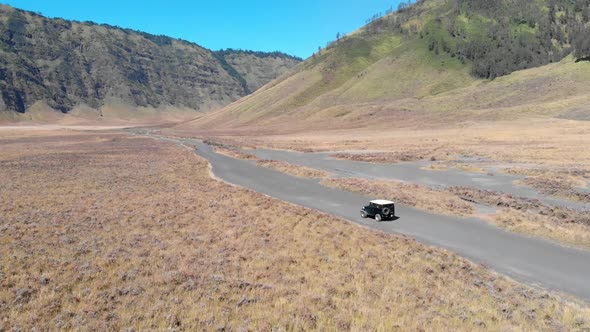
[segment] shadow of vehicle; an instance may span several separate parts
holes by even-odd
[[[379,221],[373,219],[374,222],[380,222],[378,223],[389,222],[394,222],[402,218],[398,216],[394,216],[386,219],[383,219]]]

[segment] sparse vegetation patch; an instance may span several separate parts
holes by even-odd
[[[590,178],[590,172],[583,169],[560,169],[551,170],[533,169],[511,168],[505,170],[506,173],[527,176],[521,183],[535,188],[545,194],[550,195],[563,197],[590,204],[590,191],[585,190]]]
[[[482,190],[466,187],[450,187],[447,191],[467,201],[486,205],[498,208],[497,212],[487,219],[499,226],[509,230],[549,238],[566,244],[590,248],[590,210],[582,210],[564,207],[550,206],[536,199],[532,199],[517,197],[507,194],[492,191]]]
[[[357,161],[379,163],[393,163],[423,160],[425,157],[424,151],[419,151],[407,150],[409,151],[393,152],[372,152],[350,153],[345,152],[335,153],[331,154],[330,157],[338,159],[343,159]]]
[[[243,152],[240,150],[236,148],[232,148],[217,146],[213,148],[216,153],[222,154],[233,158],[249,160],[255,160],[258,158],[254,155]]]
[[[303,166],[295,165],[286,162],[273,160],[257,160],[257,165],[277,170],[284,173],[295,176],[305,178],[326,178],[330,176],[329,172]]]

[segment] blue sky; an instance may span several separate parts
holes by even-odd
[[[400,0],[294,0],[208,1],[173,0],[164,1],[140,0],[0,0],[12,6],[41,13],[45,16],[109,24],[143,31],[155,34],[162,34],[191,41],[211,49],[236,48],[264,51],[273,51],[277,50],[305,58],[309,56],[328,41],[334,39],[337,32],[350,32],[363,25],[366,19],[377,12],[382,12],[391,7],[396,8]]]

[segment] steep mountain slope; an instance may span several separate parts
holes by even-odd
[[[269,53],[228,49],[226,50],[216,51],[215,55],[220,59],[235,69],[236,72],[242,77],[248,92],[254,92],[264,85],[278,77],[289,72],[294,67],[303,60],[302,59],[284,54],[279,52],[273,52]]]
[[[0,113],[13,112],[23,113],[39,102],[65,113],[80,105],[98,109],[106,104],[123,105],[155,108],[172,106],[197,110],[207,110],[225,105],[245,95],[282,74],[297,63],[298,59],[279,54],[253,53],[242,59],[237,70],[218,58],[216,54],[195,44],[162,36],[156,36],[140,32],[108,26],[46,18],[37,14],[0,5]],[[234,58],[241,58],[237,52]]]
[[[214,126],[220,129],[262,127],[279,130],[308,128],[381,126],[412,122],[423,126],[427,117],[435,122],[518,116],[532,112],[555,115],[588,106],[588,99],[585,87],[590,75],[588,61],[582,61],[588,53],[587,42],[588,19],[588,0],[566,1],[557,0],[547,1],[501,0],[493,1],[425,0],[373,21],[361,29],[339,40],[298,66],[294,74],[275,81],[255,93],[218,111],[181,126],[181,128],[202,128]]]

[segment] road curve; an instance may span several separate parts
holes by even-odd
[[[359,215],[360,207],[370,199],[368,197],[320,185],[317,180],[296,178],[280,172],[257,166],[254,162],[227,157],[214,152],[211,147],[198,140],[182,140],[182,143],[195,146],[198,154],[209,161],[216,176],[228,182],[289,202],[341,217],[363,226],[387,232],[408,235],[423,243],[449,249],[475,262],[485,264],[496,271],[530,284],[571,294],[585,300],[590,300],[590,251],[564,247],[550,241],[507,232],[476,218],[464,218],[436,215],[399,204],[396,205],[396,214],[401,218],[395,221],[378,223],[371,219],[362,219]]]
[[[433,187],[441,187],[464,186],[484,190],[488,190],[511,194],[516,196],[537,199],[549,205],[562,206],[576,209],[585,210],[590,208],[588,204],[543,194],[539,190],[523,184],[515,185],[514,180],[524,180],[524,176],[505,174],[492,167],[485,169],[491,174],[483,173],[467,172],[452,167],[445,171],[435,171],[422,169],[432,163],[425,161],[404,162],[387,164],[383,163],[373,163],[331,158],[329,153],[306,153],[281,150],[256,149],[254,150],[243,150],[247,153],[256,155],[260,159],[266,159],[284,161],[292,164],[309,167],[326,171],[338,177],[352,177],[370,179],[389,179]]]

